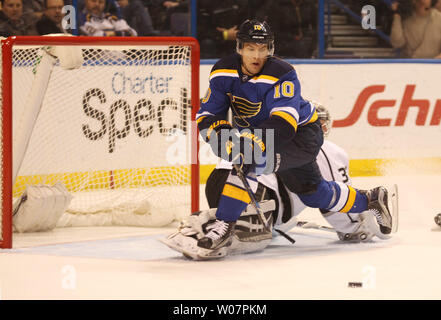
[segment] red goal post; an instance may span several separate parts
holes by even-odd
[[[32,53],[18,63],[14,60],[16,48],[69,46],[76,47],[83,47],[83,56],[92,52],[96,56],[84,58],[91,70],[90,77],[97,76],[90,82],[98,84],[104,81],[98,70],[116,67],[110,82],[121,86],[117,89],[113,88],[113,94],[118,93],[119,103],[109,106],[116,113],[104,120],[98,116],[105,113],[90,107],[86,110],[95,110],[95,114],[89,112],[88,124],[82,124],[82,128],[98,126],[100,118],[103,126],[101,132],[107,132],[113,139],[108,139],[109,148],[102,148],[112,160],[118,151],[123,148],[121,141],[137,137],[131,129],[127,130],[115,127],[124,125],[124,114],[127,123],[135,128],[138,135],[144,137],[150,134],[149,139],[170,139],[172,130],[183,127],[184,132],[188,132],[190,142],[189,169],[191,193],[186,201],[191,203],[190,212],[199,211],[199,183],[198,136],[195,115],[199,108],[199,74],[200,56],[199,45],[196,39],[189,37],[83,37],[61,36],[54,37],[42,36],[16,36],[2,40],[1,57],[2,63],[1,72],[2,80],[1,95],[2,99],[1,114],[1,211],[0,248],[12,248],[13,221],[12,217],[15,182],[21,177],[19,172],[16,176],[17,180],[14,179],[14,170],[18,166],[13,156],[13,126],[19,126],[15,122],[16,100],[29,94],[26,87],[18,83],[14,90],[14,82],[19,80],[21,72],[13,73],[17,65],[35,64],[29,70],[35,74],[41,58]],[[60,164],[54,164],[55,171],[66,171],[70,180],[75,185],[85,184],[77,177],[87,175],[89,180],[92,170],[95,179],[99,175],[99,186],[88,186],[87,190],[96,190],[101,188],[116,189],[133,189],[140,186],[144,188],[161,186],[176,182],[178,174],[183,176],[177,184],[186,184],[187,170],[176,165],[177,169],[167,165],[163,166],[153,165],[147,169],[134,165],[127,168],[123,165],[102,170],[97,168],[81,170],[84,164],[79,164],[80,169],[74,168],[59,169]],[[68,100],[68,111],[62,110],[60,118],[54,118],[51,123],[59,122],[65,112],[69,112],[78,97],[64,97],[64,95],[71,94],[77,90],[77,84],[89,81],[82,73],[79,78],[72,82],[68,82],[60,88],[52,90],[55,98],[43,96],[40,102],[32,102],[44,110],[46,101],[49,101],[61,109]],[[160,157],[155,151],[160,153],[166,143],[162,141],[151,143],[150,147],[138,142],[134,142],[140,149],[151,148],[149,152],[156,158]],[[36,128],[30,129],[30,137],[19,145],[30,144],[23,152],[24,163],[29,157],[26,150],[36,144],[33,132],[44,129],[47,125],[41,124],[42,129]],[[131,111],[130,102],[124,102],[124,93],[131,90],[128,94],[136,95],[141,91],[146,94],[139,99],[135,107],[135,112]],[[38,183],[53,183],[53,176],[47,174],[47,168],[42,170],[45,178],[52,176],[48,181],[41,180],[42,174],[34,172],[29,168],[25,175],[30,176]],[[186,68],[190,69],[187,82],[187,75],[183,76],[179,88],[173,88],[174,83],[163,80],[178,78],[177,74]],[[83,109],[87,99],[107,100],[97,93],[100,89],[93,91],[87,91],[88,96],[82,92]],[[67,132],[59,131],[59,135],[55,140],[60,146],[60,153],[64,154],[63,144],[72,144],[59,140],[69,139]],[[76,155],[83,149],[82,145],[68,156],[66,163],[70,161],[74,164]],[[179,98],[159,97],[165,87]],[[145,70],[143,77],[128,74],[124,68],[132,70]],[[55,143],[48,140],[41,140],[40,147],[33,149],[46,149]],[[79,158],[78,162],[96,156],[93,150]],[[70,76],[60,71],[60,80],[54,80],[54,86]],[[128,159],[121,159],[122,163],[137,158],[144,158],[141,154],[137,156],[136,151]],[[153,109],[151,99],[159,99],[160,108]],[[100,163],[107,167],[108,161],[101,159],[95,159],[95,166]],[[52,162],[39,156],[33,162]],[[168,123],[174,116],[175,112],[179,124]],[[165,180],[154,184],[151,183],[151,177]],[[160,67],[167,69],[166,76],[160,76]],[[51,94],[51,83],[48,83],[47,94]],[[153,121],[157,121],[159,128],[153,128]],[[108,54],[110,60],[105,62],[103,56]],[[20,180],[24,188],[29,182]],[[134,116],[128,120],[127,116],[128,112]],[[143,128],[148,122],[150,130]],[[133,65],[142,61],[143,66]],[[94,145],[91,150],[101,149]],[[111,134],[111,123],[115,132]],[[161,198],[158,202],[169,202]],[[135,120],[136,111],[140,118]],[[49,77],[55,77],[55,70]],[[13,92],[19,89],[21,94]],[[55,95],[62,91],[63,95]],[[102,141],[101,137],[94,141]],[[118,181],[121,176],[124,180]],[[115,123],[108,122],[113,119]],[[167,194],[171,199],[173,195]],[[187,114],[187,109],[192,109]],[[51,110],[48,114],[55,113]],[[38,121],[43,116],[39,115]],[[58,102],[53,103],[51,99]],[[81,141],[85,140],[82,136]]]

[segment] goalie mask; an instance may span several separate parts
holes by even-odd
[[[268,49],[267,56],[272,56],[274,53],[274,36],[267,22],[261,22],[257,20],[247,20],[242,23],[237,34],[236,38],[237,44],[236,49],[239,54],[243,47],[246,42],[261,44],[266,44]]]

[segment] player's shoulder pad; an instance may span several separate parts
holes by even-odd
[[[270,58],[269,58],[264,67],[261,73],[263,75],[265,75],[273,77],[279,79],[284,78],[290,74],[291,72],[292,76],[296,77],[296,75],[294,67],[289,63],[277,57],[272,57]]]
[[[210,75],[214,72],[222,70],[226,70],[237,71],[240,66],[240,57],[241,56],[236,53],[235,53],[218,60],[214,65],[211,70]]]

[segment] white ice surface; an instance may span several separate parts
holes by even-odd
[[[297,241],[294,245],[279,237],[263,252],[231,257],[218,261],[195,262],[187,260],[156,240],[175,230],[171,227],[154,229],[122,227],[58,228],[49,233],[14,234],[14,249],[0,251],[0,299],[214,299],[432,299],[441,299],[441,228],[435,227],[434,216],[441,211],[441,175],[396,176],[353,178],[354,187],[367,189],[379,185],[390,185],[396,182],[399,187],[400,223],[398,231],[391,240],[360,244],[341,244],[334,234],[322,231],[294,229],[289,233]],[[308,210],[300,215],[301,219],[325,223],[316,210]],[[348,282],[364,282],[364,288],[348,288]]]

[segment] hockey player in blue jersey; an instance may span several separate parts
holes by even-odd
[[[254,20],[246,20],[240,27],[237,36],[237,52],[218,61],[211,71],[209,87],[196,118],[201,135],[211,146],[216,155],[226,160],[238,164],[254,192],[257,187],[256,175],[275,171],[288,189],[297,194],[303,203],[310,207],[337,212],[360,213],[366,210],[373,211],[382,234],[389,234],[392,229],[392,219],[388,206],[388,193],[385,187],[378,187],[368,191],[359,190],[339,182],[324,180],[315,160],[323,142],[323,134],[314,105],[303,99],[301,95],[301,87],[295,70],[290,64],[274,56],[274,37],[267,23]],[[206,235],[198,241],[199,255],[209,257],[211,252],[230,245],[235,223],[251,200],[245,187],[233,169],[225,183],[216,213],[217,220]],[[233,116],[233,124],[227,121],[227,113],[231,109]],[[248,152],[250,146],[253,152]],[[262,166],[262,156],[265,161]]]

